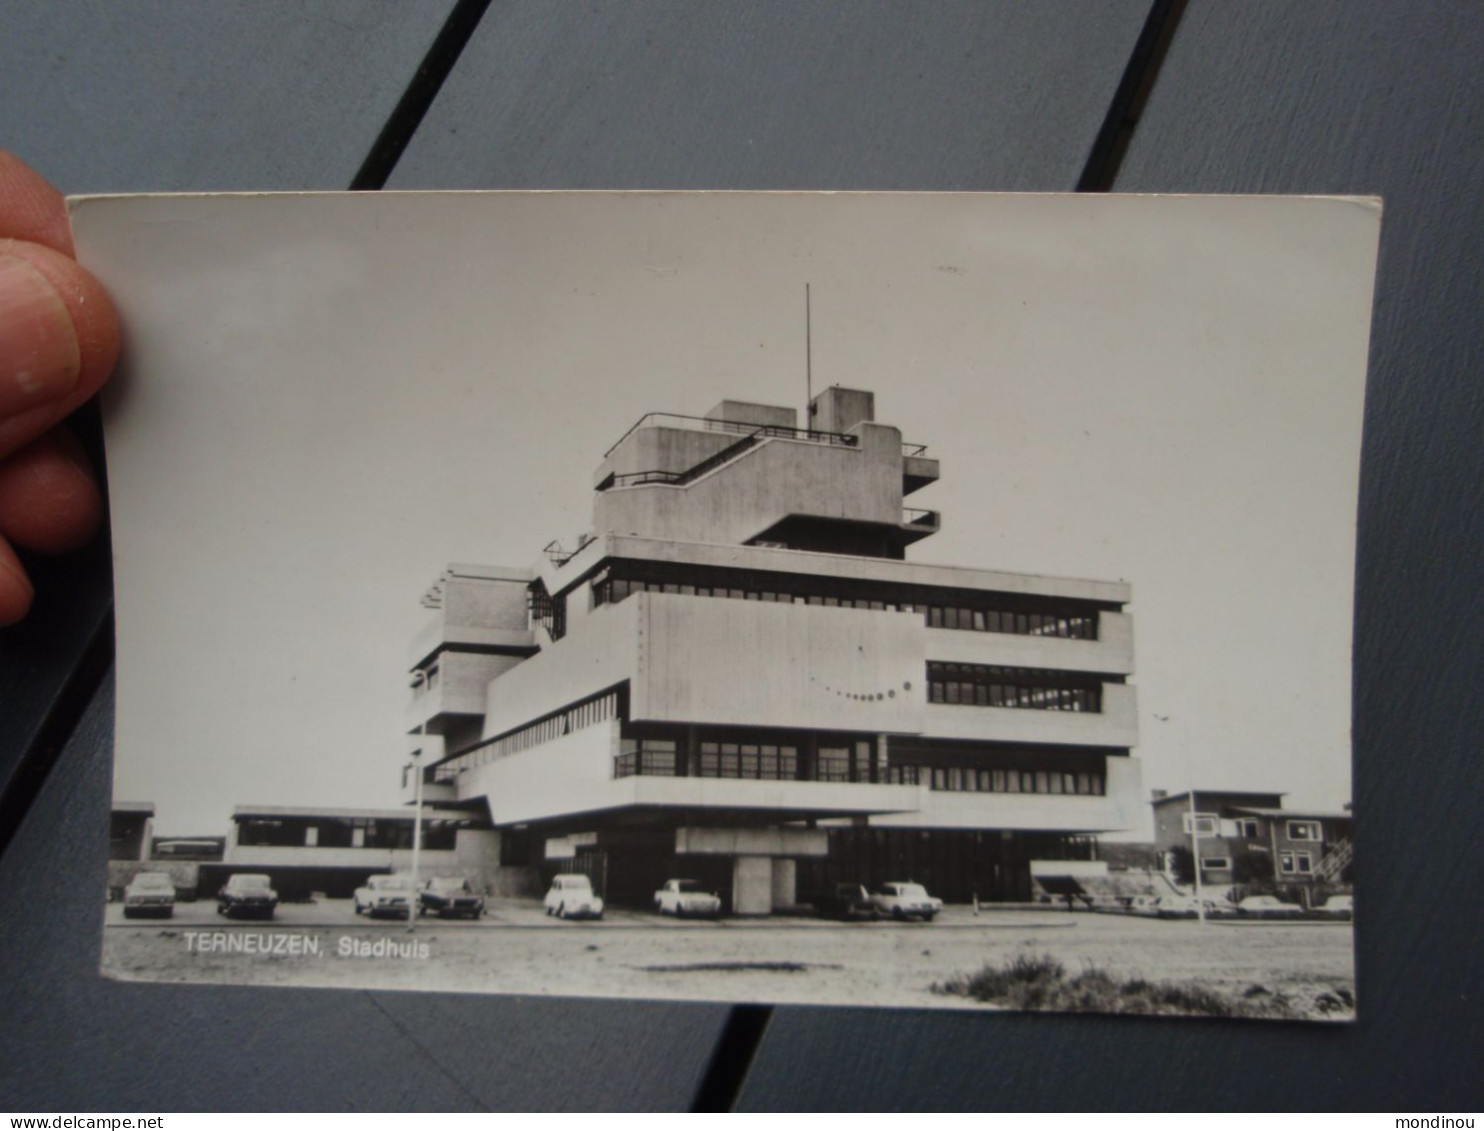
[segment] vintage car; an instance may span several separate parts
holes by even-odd
[[[375,918],[384,916],[388,917],[407,918],[418,895],[411,877],[404,874],[381,874],[370,876],[365,885],[356,889],[353,896],[355,913]]]
[[[1331,894],[1324,903],[1315,908],[1315,913],[1325,918],[1348,920],[1353,919],[1354,909],[1353,894]]]
[[[556,875],[543,901],[546,915],[565,919],[578,918],[588,918],[599,919],[603,918],[604,900],[594,893],[589,876],[574,873]]]
[[[1207,918],[1231,917],[1235,912],[1235,906],[1228,901],[1204,896],[1199,899],[1192,895],[1170,893],[1154,897],[1151,909],[1159,918],[1199,918],[1202,914]]]
[[[837,883],[829,890],[817,893],[809,900],[821,915],[841,919],[853,919],[860,918],[879,919],[881,914],[870,894],[863,885],[851,883]]]
[[[216,912],[229,918],[242,917],[272,919],[278,902],[278,896],[271,886],[270,877],[264,874],[241,873],[231,876],[218,895]]]
[[[941,899],[930,896],[921,884],[913,882],[887,882],[871,893],[871,900],[878,913],[884,916],[889,915],[897,919],[917,917],[929,923],[943,907]]]
[[[479,918],[485,912],[485,902],[465,877],[435,877],[429,880],[419,894],[419,915],[435,914],[441,917],[460,917]]]
[[[1297,904],[1286,902],[1273,895],[1252,895],[1241,899],[1236,906],[1237,914],[1242,917],[1271,919],[1299,917],[1305,915],[1305,910]]]
[[[656,912],[681,917],[714,917],[721,913],[722,901],[716,893],[707,890],[700,882],[686,879],[670,879],[655,893],[653,902]]]
[[[168,918],[173,915],[175,900],[175,889],[173,881],[168,874],[156,872],[139,872],[125,889],[123,900],[123,914],[126,918],[145,917],[157,917]]]

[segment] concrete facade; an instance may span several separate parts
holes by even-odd
[[[832,880],[921,880],[946,898],[1023,898],[1033,857],[1084,854],[1090,835],[1132,827],[1143,799],[1137,744],[1130,590],[1126,584],[907,562],[906,549],[939,528],[936,512],[905,507],[903,498],[937,481],[939,463],[875,417],[870,392],[833,388],[816,397],[805,431],[791,409],[727,400],[702,417],[647,416],[625,434],[596,469],[592,530],[569,552],[551,546],[534,570],[451,566],[425,600],[438,615],[412,646],[410,741],[424,751],[425,795],[528,841],[543,871],[585,870],[615,899],[642,902],[669,876],[701,878],[724,890],[734,913],[759,913],[793,904]]]

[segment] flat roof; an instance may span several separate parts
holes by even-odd
[[[624,558],[825,577],[1040,596],[1061,597],[1124,605],[1132,600],[1131,584],[1124,582],[1017,573],[889,559],[743,545],[685,542],[606,534],[594,540],[560,570],[563,588],[604,558]]]
[[[1312,810],[1295,810],[1233,806],[1234,811],[1271,818],[1301,818],[1331,820],[1352,820],[1354,816],[1352,812],[1343,812]]]
[[[111,804],[111,813],[118,814],[140,814],[148,816],[153,816],[155,812],[155,805],[151,802],[116,801]]]
[[[283,817],[344,819],[352,818],[413,821],[415,809],[411,806],[395,809],[306,807],[263,805],[240,805],[233,808],[233,819],[250,818],[274,819]],[[478,819],[476,815],[467,811],[434,809],[424,804],[423,819]]]
[[[1251,791],[1208,789],[1195,789],[1197,798],[1220,798],[1235,799],[1246,798],[1250,799],[1280,797],[1286,796],[1286,792],[1273,790],[1261,791]],[[1157,806],[1180,800],[1189,800],[1190,790],[1160,798],[1152,799],[1151,804]],[[1285,809],[1276,811],[1288,812]]]
[[[452,578],[483,580],[503,580],[521,582],[528,582],[534,579],[535,575],[532,569],[508,566],[456,563],[451,563],[445,570],[439,579]]]

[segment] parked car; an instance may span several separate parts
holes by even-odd
[[[654,895],[654,908],[660,915],[669,914],[678,917],[694,916],[713,917],[721,914],[722,902],[718,894],[707,890],[700,882],[686,879],[670,879]]]
[[[1316,912],[1325,917],[1344,920],[1352,920],[1354,911],[1352,894],[1331,894],[1323,904],[1316,908]]]
[[[465,916],[477,919],[485,913],[485,899],[475,891],[466,877],[437,877],[430,879],[419,894],[419,915],[435,914],[441,917],[452,917]]]
[[[547,915],[565,919],[578,918],[602,919],[605,903],[593,890],[589,876],[582,874],[559,874],[553,878],[552,885],[544,898],[544,908]]]
[[[403,874],[380,874],[369,877],[366,884],[354,892],[354,912],[359,915],[366,915],[373,918],[381,916],[407,918],[418,895],[410,876]]]
[[[1154,897],[1152,911],[1160,918],[1197,918],[1203,910],[1206,917],[1228,917],[1235,912],[1235,907],[1229,901],[1206,897],[1197,898],[1193,895],[1173,894],[1166,894]]]
[[[1236,908],[1239,915],[1254,918],[1282,918],[1303,916],[1305,912],[1303,908],[1296,904],[1286,902],[1272,895],[1252,895],[1244,898],[1237,903]]]
[[[871,893],[871,900],[878,913],[900,919],[918,917],[929,923],[943,907],[942,900],[929,895],[922,884],[911,882],[889,882],[880,886],[878,890]]]
[[[174,914],[175,890],[173,881],[168,874],[156,872],[140,872],[130,882],[125,889],[123,901],[123,913],[126,918],[147,917],[169,918]]]
[[[271,887],[270,877],[264,874],[252,874],[243,873],[232,875],[218,894],[217,912],[229,918],[244,917],[272,919],[278,902],[278,893]]]
[[[853,919],[860,918],[879,919],[880,913],[872,897],[863,885],[851,883],[837,883],[829,890],[815,894],[810,901],[821,915],[842,919]]]

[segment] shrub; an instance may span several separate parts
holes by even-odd
[[[1021,954],[1001,966],[987,965],[973,975],[958,975],[931,987],[935,993],[962,996],[1011,1009],[1070,1012],[1178,1014],[1218,1017],[1286,1018],[1300,1015],[1286,998],[1259,990],[1238,998],[1196,983],[1153,982],[1140,978],[1119,981],[1105,971],[1091,966],[1069,978],[1063,965],[1048,955],[1036,956]],[[1342,999],[1336,1001],[1326,1012],[1344,1007]]]

